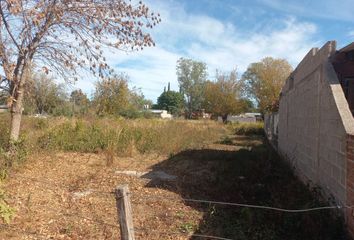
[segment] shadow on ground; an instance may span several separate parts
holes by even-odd
[[[262,205],[282,208],[295,209],[308,208],[328,205],[327,201],[320,200],[318,189],[309,190],[309,188],[297,180],[289,166],[279,159],[278,155],[259,137],[236,137],[225,143],[229,145],[235,145],[245,147],[238,150],[232,151],[213,149],[192,150],[181,152],[154,166],[152,170],[159,171],[178,176],[178,181],[150,181],[148,187],[165,189],[177,193],[183,198],[201,199]],[[326,210],[304,213],[284,213],[267,210],[233,207],[210,204],[185,202],[190,206],[204,213],[203,217],[198,226],[180,226],[186,230],[198,234],[209,235],[240,240],[246,240],[309,239],[313,240],[346,239],[343,223],[336,213]],[[193,237],[190,239],[203,239],[197,237]]]

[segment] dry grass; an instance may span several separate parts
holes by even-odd
[[[79,119],[73,118],[51,118],[43,119],[24,116],[22,127],[22,139],[24,139],[24,144],[29,152],[48,151],[58,150],[60,151],[83,152],[89,152],[93,153],[104,152],[118,156],[131,156],[137,153],[150,153],[154,152],[162,154],[173,154],[185,149],[196,147],[207,141],[212,142],[214,141],[227,131],[221,124],[211,121],[196,121],[174,120],[169,121],[158,119],[146,119],[128,120],[120,118],[83,118]],[[5,115],[0,116],[0,130],[3,134],[0,135],[0,147],[6,148],[8,134],[9,116]]]

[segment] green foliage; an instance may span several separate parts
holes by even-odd
[[[203,101],[203,87],[206,80],[207,74],[207,67],[205,63],[196,61],[191,59],[180,58],[177,62],[177,74],[178,80],[180,87],[181,93],[185,95],[186,99],[186,108],[188,112],[189,117],[191,118],[192,112],[200,109]]]
[[[184,103],[184,99],[183,94],[180,93],[175,91],[165,91],[158,97],[157,102],[157,108],[165,110],[173,114],[177,114],[181,113],[182,110],[183,112]]]
[[[278,102],[280,92],[286,80],[289,76],[292,70],[291,65],[284,59],[276,59],[269,57],[267,57],[258,62],[250,64],[247,70],[243,75],[242,78],[244,94],[251,99],[255,99],[261,112],[266,113],[264,112],[277,111],[271,106],[276,106],[277,100]]]
[[[257,122],[253,123],[229,123],[228,126],[233,132],[234,134],[239,135],[263,135],[264,133],[264,123],[262,122]]]

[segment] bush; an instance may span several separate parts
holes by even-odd
[[[262,122],[257,122],[253,123],[233,123],[229,124],[229,126],[233,132],[237,135],[263,135],[264,133],[264,123]]]

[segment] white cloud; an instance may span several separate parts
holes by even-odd
[[[220,40],[216,44],[212,46],[212,50],[206,49],[203,44],[193,44],[189,50],[189,55],[193,57],[199,57],[208,63],[212,69],[221,68],[225,70],[229,70],[236,66],[241,72],[245,71],[248,65],[253,62],[258,61],[262,58],[269,56],[285,58],[295,66],[314,44],[308,36],[310,36],[315,33],[316,28],[313,24],[297,22],[295,19],[287,19],[284,23],[284,27],[278,30],[273,30],[266,33],[254,33],[250,35],[237,34],[225,37],[226,33],[220,34],[214,37]]]
[[[348,34],[349,37],[354,38],[354,29],[352,32],[351,30]]]
[[[179,57],[188,57],[206,62],[209,68],[209,73],[212,77],[216,68],[227,71],[236,68],[242,73],[249,64],[267,56],[287,58],[294,67],[312,47],[321,45],[317,42],[313,42],[312,38],[316,32],[316,25],[299,21],[294,18],[281,19],[276,22],[269,21],[268,25],[264,25],[261,31],[255,32],[244,30],[237,23],[227,22],[205,15],[197,15],[189,14],[181,4],[176,1],[153,1],[149,5],[153,9],[161,14],[162,22],[152,33],[157,45],[155,48],[148,48],[140,52],[128,54],[117,51],[105,53],[110,64],[116,66],[116,71],[123,71],[130,75],[132,86],[141,87],[146,96],[155,101],[162,91],[164,86],[170,81],[172,89],[178,90],[178,86],[176,74],[176,62]],[[92,88],[92,82],[79,81],[78,85],[89,93]]]

